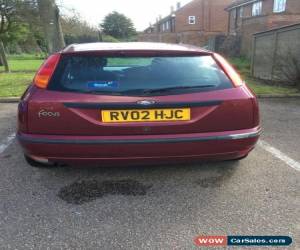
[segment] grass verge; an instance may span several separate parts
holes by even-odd
[[[18,72],[37,72],[35,71],[39,68],[43,61],[39,59],[27,59],[23,60],[15,59],[10,59],[9,62],[11,73]]]
[[[0,67],[0,97],[16,97],[20,96],[31,82],[38,68],[42,64],[43,60],[32,57],[28,56],[23,56],[19,58],[14,56],[9,58],[9,62],[11,73],[5,73],[3,67]]]
[[[13,73],[0,73],[0,97],[14,97],[21,96],[24,91],[31,82],[34,76],[34,72],[15,72]]]

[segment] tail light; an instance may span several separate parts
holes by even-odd
[[[18,131],[21,132],[26,133],[27,131],[28,125],[27,127],[28,111],[28,102],[31,95],[32,95],[33,89],[32,85],[30,85],[26,90],[20,99],[20,101],[18,107]]]
[[[244,82],[240,76],[232,66],[220,55],[215,53],[214,56],[214,57],[220,65],[224,71],[226,73],[233,83],[235,87],[243,86]]]
[[[258,126],[260,123],[260,117],[259,106],[257,98],[252,98],[253,108],[253,120],[254,126]]]
[[[51,77],[58,63],[60,58],[60,54],[53,54],[44,62],[38,71],[33,81],[35,85],[36,86],[44,89],[47,87]]]
[[[19,103],[18,108],[18,131],[25,133],[27,132],[27,121],[28,105],[26,101],[21,100]]]

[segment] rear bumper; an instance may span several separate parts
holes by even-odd
[[[171,135],[152,135],[130,136],[68,136],[38,135],[18,133],[17,137],[27,155],[37,157],[46,158],[51,161],[56,161],[69,163],[94,162],[106,164],[119,164],[150,163],[195,160],[207,159],[220,160],[239,158],[248,154],[254,147],[258,139],[261,132],[260,127],[250,129],[210,133],[206,133]]]

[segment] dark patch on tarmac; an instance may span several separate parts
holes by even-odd
[[[215,187],[220,187],[222,184],[223,177],[221,176],[217,176],[219,177],[210,177],[205,179],[201,179],[196,182],[199,185],[204,188]]]
[[[230,179],[236,169],[237,165],[238,164],[234,163],[230,166],[227,166],[219,169],[217,170],[214,176],[205,176],[202,178],[197,180],[195,183],[200,186],[204,188],[214,188],[221,187],[226,181]]]
[[[2,156],[0,156],[0,158],[6,159],[11,158],[11,155],[10,154],[6,154]]]
[[[128,179],[127,180],[109,181],[104,181],[100,182],[96,180],[84,180],[77,182],[71,184],[60,189],[58,195],[60,198],[68,203],[75,204],[79,205],[84,203],[93,201],[106,195],[115,195],[138,196],[142,196],[146,195],[148,190],[153,186],[151,185],[145,185],[137,181]]]

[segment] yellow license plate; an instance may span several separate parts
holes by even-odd
[[[152,122],[175,121],[187,121],[191,119],[190,108],[179,108],[177,109],[149,109],[127,110],[102,110],[101,113],[102,118],[102,122],[107,123],[113,123],[136,122]]]

